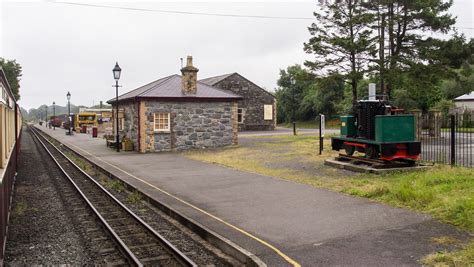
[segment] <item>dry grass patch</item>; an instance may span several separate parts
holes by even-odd
[[[426,266],[435,266],[439,267],[443,266],[464,267],[470,267],[474,266],[474,241],[470,240],[472,241],[462,249],[457,251],[452,252],[444,251],[439,251],[435,253],[429,255],[425,257],[421,260],[422,264]]]
[[[460,240],[450,236],[442,236],[438,237],[433,237],[431,240],[432,243],[440,245],[452,245],[461,243],[461,241]]]

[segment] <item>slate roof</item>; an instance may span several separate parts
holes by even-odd
[[[272,93],[268,91],[257,85],[243,76],[236,72],[228,74],[227,74],[211,77],[199,80],[199,82],[202,82],[211,86],[213,86],[229,77],[233,75],[237,75],[247,81],[253,84],[258,88],[265,93],[266,93],[275,98],[275,95]]]
[[[472,92],[471,93],[460,96],[454,99],[454,101],[461,101],[470,100],[474,100],[474,91]]]
[[[231,74],[227,74],[211,77],[207,78],[199,80],[199,81],[211,86],[212,86],[223,80],[232,75],[236,73],[229,73]]]
[[[137,98],[173,99],[194,99],[192,100],[207,99],[236,100],[242,99],[242,97],[232,93],[206,84],[199,81],[197,83],[197,91],[196,95],[186,95],[182,92],[181,83],[182,76],[176,74],[169,76],[157,80],[133,90],[119,96],[118,98],[119,102],[125,100]],[[110,104],[115,102],[115,97],[106,102]]]

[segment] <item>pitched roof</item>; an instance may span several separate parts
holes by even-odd
[[[453,100],[455,101],[471,100],[474,100],[474,91],[472,91],[472,92],[458,97]]]
[[[218,83],[233,75],[238,75],[238,76],[252,84],[253,84],[262,91],[267,94],[275,98],[275,95],[272,93],[268,91],[257,85],[243,76],[236,72],[228,74],[227,74],[211,77],[199,80],[201,82],[205,83],[209,85],[214,86]]]
[[[199,81],[197,83],[197,91],[196,95],[184,95],[181,88],[182,87],[181,82],[182,77],[176,74],[169,76],[157,80],[121,95],[118,98],[119,101],[136,98],[136,97],[145,98],[175,99],[177,98],[188,99],[217,99],[230,100],[234,99],[237,100],[242,98],[242,97],[215,87],[206,84]],[[115,98],[114,98],[106,102],[109,103],[115,103]]]
[[[223,80],[232,75],[236,73],[229,73],[231,74],[227,74],[211,77],[207,78],[199,80],[199,81],[212,86]]]

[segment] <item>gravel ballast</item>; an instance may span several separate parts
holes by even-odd
[[[82,236],[80,226],[76,225],[73,216],[61,198],[57,179],[63,179],[62,174],[58,171],[53,162],[42,148],[35,142],[29,130],[25,128],[23,132],[19,162],[19,168],[15,186],[6,246],[5,259],[6,265],[29,265],[94,264],[94,253],[90,251],[89,246]]]

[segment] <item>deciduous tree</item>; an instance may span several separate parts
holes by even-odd
[[[15,61],[17,60],[7,60],[3,58],[0,58],[0,65],[5,73],[6,77],[11,88],[13,94],[18,101],[20,98],[20,96],[19,92],[20,86],[19,82],[22,75],[22,68],[20,64]]]
[[[277,113],[279,122],[290,122],[292,118],[293,109],[295,113],[295,120],[305,120],[310,119],[313,114],[312,112],[301,105],[304,97],[310,93],[311,89],[315,84],[316,78],[314,74],[305,69],[300,65],[288,66],[286,70],[280,70],[280,77],[277,82],[279,87],[276,92],[278,107]],[[293,99],[293,94],[294,96],[294,102]]]

